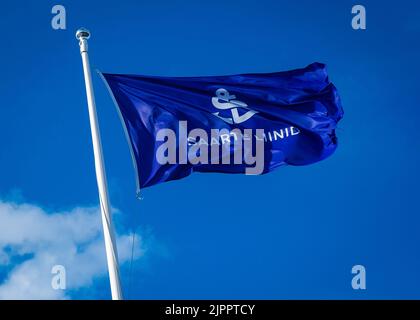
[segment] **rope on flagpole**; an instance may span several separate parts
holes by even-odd
[[[134,229],[132,233],[132,240],[131,255],[129,273],[129,278],[128,295],[127,293],[128,299],[130,299],[131,295],[132,276],[132,270],[134,257],[135,239],[136,233],[136,229]]]

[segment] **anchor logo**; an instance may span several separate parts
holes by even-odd
[[[232,118],[227,118],[220,116],[218,111],[212,114],[230,124],[239,124],[244,122],[250,119],[254,115],[259,112],[249,109],[247,104],[241,101],[237,100],[235,95],[230,95],[228,91],[223,88],[219,88],[221,89],[216,90],[216,97],[212,97],[212,102],[213,106],[220,110],[231,110]],[[240,115],[238,109],[244,109],[248,110],[245,114]]]

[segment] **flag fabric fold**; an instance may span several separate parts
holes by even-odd
[[[246,164],[228,164],[221,161],[213,163],[198,163],[182,162],[161,164],[156,155],[163,142],[158,139],[159,131],[168,128],[177,135],[181,135],[183,130],[202,129],[211,137],[211,129],[228,130],[262,129],[262,134],[241,135],[241,139],[259,140],[264,143],[264,166],[261,173],[267,173],[282,165],[307,165],[324,159],[333,153],[337,146],[336,127],[343,114],[340,98],[335,87],[329,80],[325,64],[314,63],[304,68],[290,71],[260,74],[247,74],[224,76],[178,77],[145,76],[102,73],[103,78],[108,86],[119,111],[128,140],[136,170],[138,186],[142,188],[166,181],[179,179],[187,176],[193,172],[243,173]],[[176,150],[184,149],[180,143],[186,143],[186,152],[196,143],[202,144],[199,139],[196,141],[188,136],[188,141],[177,142]],[[179,123],[186,124],[189,128],[185,128]],[[209,137],[208,146],[213,145]],[[221,143],[219,139],[214,143]]]

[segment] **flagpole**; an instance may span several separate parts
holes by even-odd
[[[110,204],[109,200],[104,162],[98,122],[95,102],[92,82],[88,54],[88,45],[87,41],[90,37],[90,32],[83,28],[76,31],[76,37],[79,41],[81,55],[82,59],[86,90],[91,131],[94,155],[95,168],[98,188],[104,237],[109,276],[110,282],[112,300],[121,300],[123,299],[120,281],[118,258],[117,250],[113,226],[111,216]]]

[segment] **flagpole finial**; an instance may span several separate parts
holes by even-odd
[[[86,39],[86,40],[90,38],[90,31],[85,28],[81,27],[83,28],[79,28],[76,33],[76,37],[79,41],[82,40]]]
[[[86,52],[87,54],[88,48],[87,41],[90,37],[90,31],[85,28],[79,28],[76,33],[76,37],[79,41],[80,51],[81,53]]]

